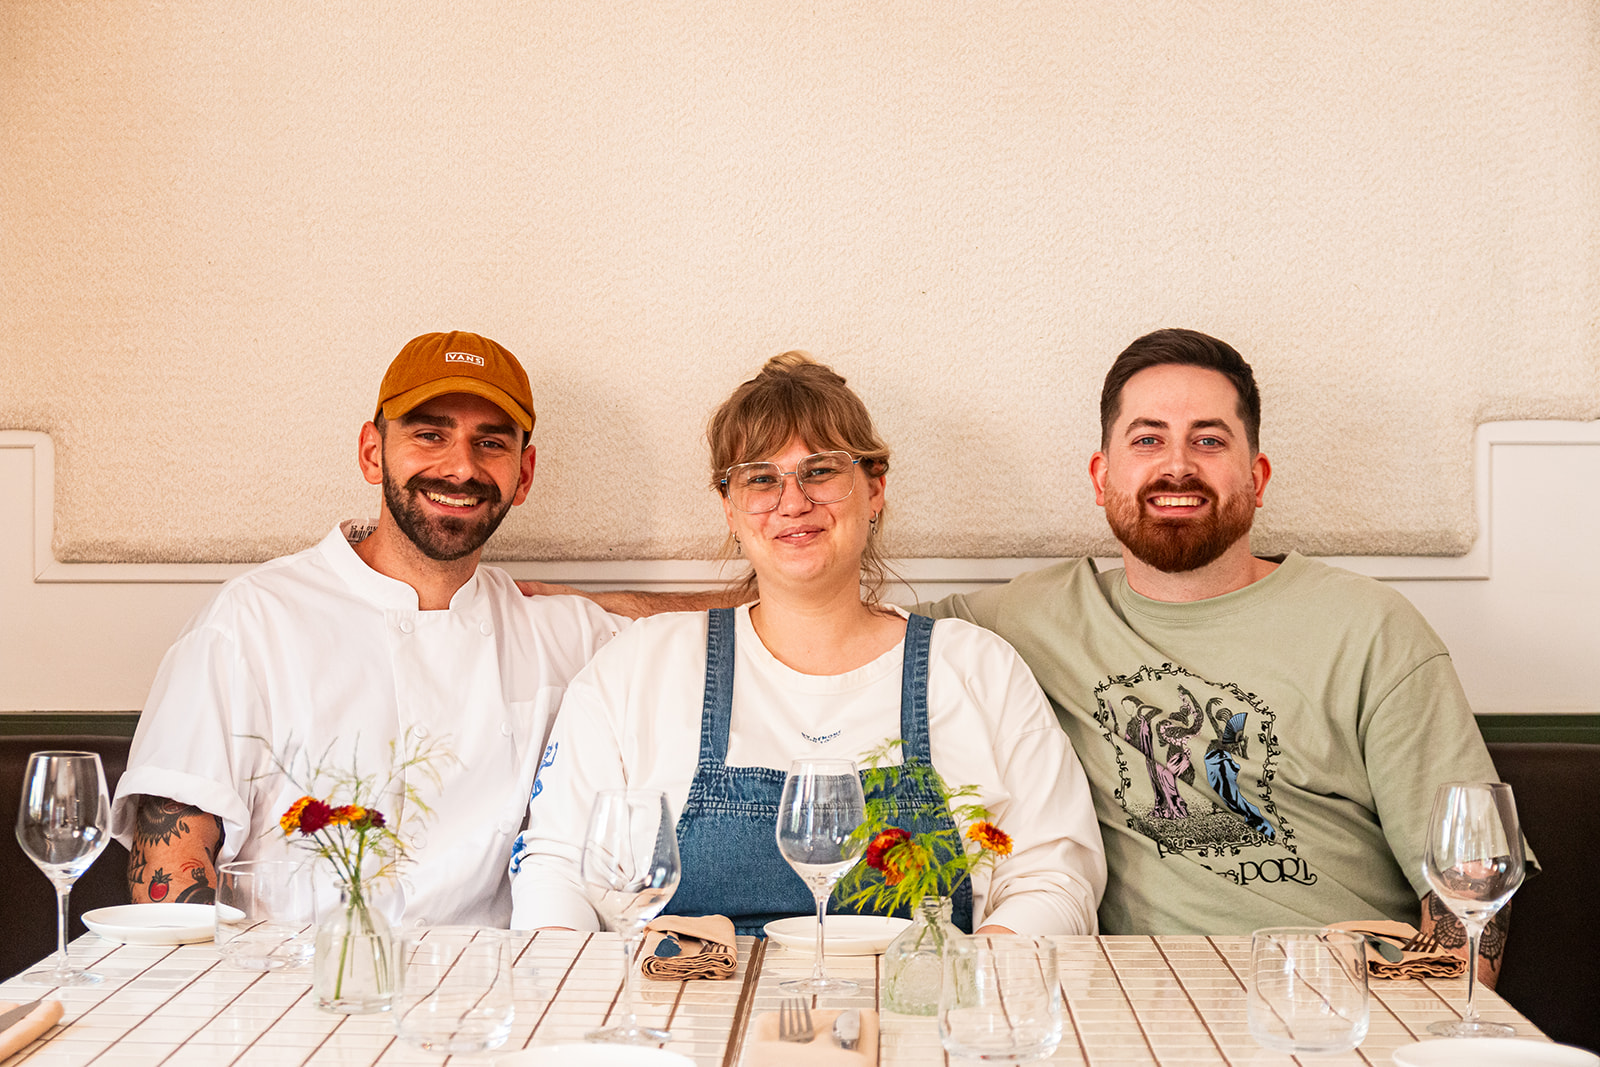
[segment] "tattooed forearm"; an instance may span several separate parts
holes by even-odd
[[[183,804],[164,797],[144,796],[139,801],[136,816],[135,837],[136,843],[147,846],[159,844],[168,845],[178,838],[195,832],[191,821],[208,818],[216,822],[220,831],[220,821],[214,816],[208,816],[196,806]]]
[[[1460,920],[1436,894],[1430,893],[1423,899],[1422,930],[1430,930],[1440,946],[1459,956],[1464,956],[1468,941],[1467,931]],[[1506,904],[1489,922],[1479,939],[1479,981],[1490,989],[1495,986],[1503,959],[1508,936],[1510,905]]]
[[[164,797],[144,796],[137,803],[134,838],[130,849],[128,875],[131,898],[137,903],[170,901],[207,903],[214,902],[215,865],[225,836],[222,820],[191,805],[185,805]]]

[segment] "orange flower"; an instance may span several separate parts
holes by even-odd
[[[329,825],[344,825],[360,823],[367,817],[366,809],[358,805],[344,805],[332,810],[329,819]]]
[[[286,836],[299,828],[301,815],[306,806],[314,802],[315,798],[308,796],[303,796],[295,801],[279,820],[280,827]]]
[[[967,838],[979,845],[982,849],[993,852],[1001,856],[1010,855],[1013,846],[1011,838],[992,822],[981,821],[973,824],[966,833]]]
[[[908,840],[888,851],[883,858],[883,871],[886,884],[891,886],[899,884],[904,878],[917,872],[925,866],[928,858],[925,849],[921,847],[913,840]]]

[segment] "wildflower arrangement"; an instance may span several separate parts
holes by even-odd
[[[904,740],[889,740],[865,756],[866,819],[857,833],[866,840],[865,862],[856,866],[839,883],[842,905],[887,915],[905,909],[914,912],[925,896],[951,896],[975,871],[994,864],[1012,851],[1012,839],[995,824],[988,809],[974,800],[978,789],[971,785],[950,789],[930,764],[888,765],[887,759]],[[920,786],[935,799],[904,811],[891,792],[902,782]],[[897,824],[937,815],[948,810],[955,824],[951,829],[913,833]]]
[[[300,773],[274,751],[272,763],[303,794],[281,815],[278,824],[283,836],[325,862],[344,894],[341,934],[335,935],[339,958],[326,964],[332,977],[331,999],[337,1002],[344,997],[345,978],[351,975],[353,938],[360,936],[374,956],[363,964],[379,989],[391,987],[395,974],[382,936],[387,930],[387,923],[372,909],[372,885],[393,875],[408,861],[407,844],[396,824],[374,805],[381,796],[397,796],[403,810],[411,810],[423,822],[432,812],[417,790],[418,778],[439,784],[438,764],[452,759],[438,744],[417,739],[409,731],[401,741],[390,741],[388,766],[383,774],[363,774],[353,761],[348,768],[330,763],[331,743],[314,766]],[[320,958],[323,939],[319,928],[317,969],[319,980],[325,963]]]

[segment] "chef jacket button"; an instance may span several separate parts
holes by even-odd
[[[480,623],[480,632],[485,636],[491,636],[494,632],[493,624],[489,621],[485,620]]]
[[[412,731],[417,738],[426,738],[429,734],[428,728],[424,725],[420,725],[413,726]]]
[[[419,929],[424,928],[427,924],[425,919],[419,917],[413,921],[413,927]]]
[[[500,731],[503,736],[509,737],[513,735],[513,728],[511,723],[507,721],[503,721],[500,725]]]
[[[402,619],[397,626],[402,633],[408,634],[412,633],[414,629],[414,623],[409,619]]]
[[[505,835],[511,834],[515,828],[513,823],[507,820],[503,820],[497,824],[497,830],[500,834]]]

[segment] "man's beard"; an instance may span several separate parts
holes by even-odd
[[[402,489],[391,476],[385,462],[383,482],[385,502],[399,529],[424,555],[436,561],[447,562],[458,560],[479,550],[498,527],[512,506],[509,501],[499,508],[501,493],[495,484],[474,480],[458,483],[415,476]],[[472,520],[431,515],[418,498],[426,491],[452,496],[476,496],[489,505],[481,517]]]
[[[1195,570],[1214,562],[1251,530],[1255,511],[1251,496],[1237,494],[1222,498],[1197,477],[1178,481],[1158,477],[1133,494],[1107,489],[1105,513],[1114,535],[1136,559],[1163,573],[1180,573]],[[1185,495],[1203,495],[1213,506],[1202,516],[1165,518],[1146,513],[1143,501],[1156,494]]]

